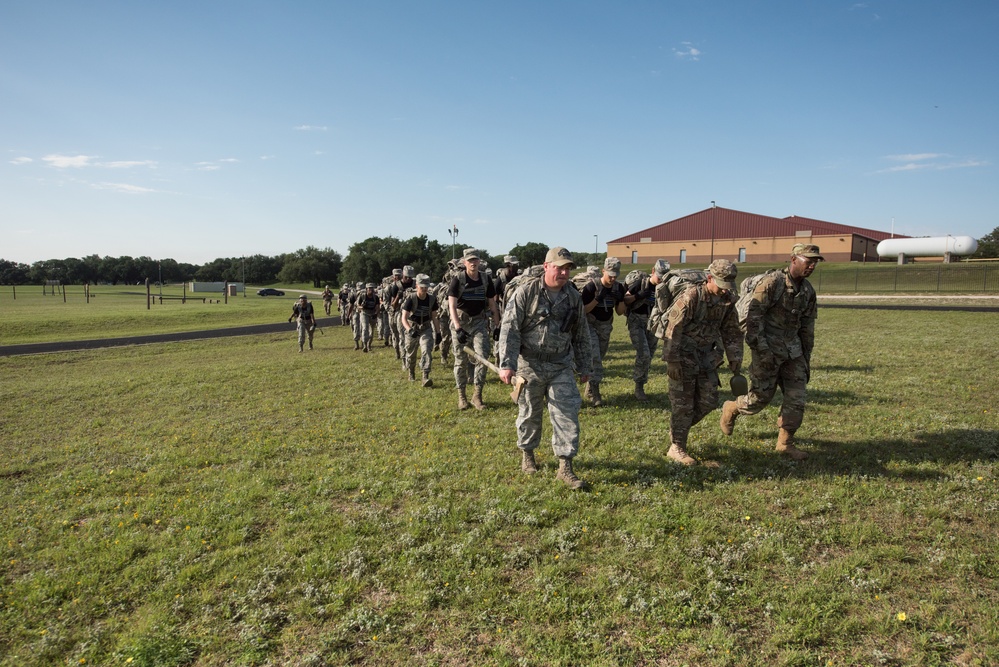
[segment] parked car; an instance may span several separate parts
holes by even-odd
[[[257,291],[258,296],[284,296],[286,292],[272,288],[264,288]]]

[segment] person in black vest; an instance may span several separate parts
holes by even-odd
[[[464,270],[452,278],[448,292],[448,306],[455,352],[454,374],[459,395],[458,406],[460,410],[468,409],[469,405],[466,395],[466,389],[468,378],[469,356],[463,349],[467,344],[483,359],[489,359],[491,345],[490,320],[498,338],[500,322],[499,312],[495,302],[495,286],[479,270],[479,253],[477,249],[468,248],[463,251]],[[476,363],[473,377],[474,389],[472,404],[478,411],[486,408],[481,397],[486,377],[486,368],[484,364]]]
[[[590,330],[593,371],[587,384],[585,393],[595,408],[603,404],[599,386],[604,374],[602,360],[606,355],[613,326],[614,314],[624,315],[628,304],[634,301],[635,297],[627,293],[625,286],[617,282],[621,264],[616,257],[606,257],[600,281],[593,280],[585,285],[581,292]]]
[[[359,325],[355,333],[355,350],[358,349],[358,340],[360,337],[362,350],[370,353],[374,327],[376,326],[381,305],[381,301],[375,292],[376,283],[366,283],[364,292],[357,297],[356,304],[359,316]]]
[[[313,306],[308,300],[306,295],[302,294],[294,305],[292,314],[287,321],[297,320],[297,327],[299,351],[303,353],[306,335],[308,336],[309,350],[313,349],[313,338],[316,325]]]
[[[432,387],[430,376],[434,346],[441,340],[441,329],[436,296],[429,292],[430,278],[424,274],[418,274],[415,279],[416,291],[403,302],[401,322],[406,332],[406,352],[405,357],[410,381],[415,381],[416,354],[418,347],[421,353],[420,364],[422,375],[422,387]]]

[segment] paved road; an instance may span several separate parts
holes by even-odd
[[[281,323],[257,325],[200,331],[184,332],[87,340],[0,346],[0,356],[10,356],[83,350],[112,347],[206,339],[236,336],[253,335],[272,333],[293,333],[294,329],[286,321]],[[340,325],[340,317],[317,318],[317,325],[324,328]]]

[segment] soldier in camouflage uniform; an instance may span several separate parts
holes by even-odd
[[[340,315],[341,326],[349,326],[349,321],[348,312],[351,299],[351,292],[350,285],[345,283],[342,287],[338,294],[338,308]]]
[[[558,479],[574,489],[585,488],[586,484],[575,475],[572,462],[578,451],[579,437],[578,413],[582,402],[574,377],[574,367],[583,382],[587,382],[593,356],[581,298],[574,286],[568,284],[570,271],[574,266],[571,253],[563,247],[554,247],[547,252],[543,277],[525,279],[507,301],[500,334],[500,379],[509,385],[515,375],[528,381],[520,396],[516,423],[518,448],[522,450],[522,470],[529,475],[538,472],[534,452],[541,442],[543,408],[546,397],[552,426],[552,448],[559,461]]]
[[[299,351],[303,352],[306,335],[308,339],[309,349],[313,350],[313,339],[316,323],[313,306],[308,300],[306,295],[302,294],[299,299],[293,306],[293,311],[288,320],[290,323],[293,319],[297,322],[297,328]]]
[[[591,339],[592,366],[593,372],[584,392],[595,408],[603,404],[599,385],[603,379],[603,359],[606,355],[613,328],[614,315],[624,315],[628,305],[634,301],[634,296],[628,294],[624,286],[617,282],[621,264],[617,257],[607,257],[604,264],[602,276],[599,280],[589,282],[581,291]]]
[[[463,349],[465,345],[471,346],[482,359],[489,359],[492,339],[490,332],[490,318],[494,327],[499,327],[499,313],[495,303],[495,286],[484,274],[478,271],[479,253],[476,248],[466,248],[463,254],[465,270],[452,278],[447,292],[449,315],[454,343],[454,374],[459,396],[458,407],[462,410],[469,408],[466,391],[470,367],[474,366],[473,381],[474,391],[471,403],[478,410],[485,409],[482,394],[486,379],[486,368],[484,364],[475,361]]]
[[[415,292],[403,301],[401,323],[406,332],[406,350],[404,357],[410,381],[415,381],[416,353],[421,352],[420,364],[422,372],[422,387],[432,387],[430,376],[434,346],[441,338],[441,327],[438,313],[439,311],[436,296],[429,292],[430,278],[424,274],[418,274],[415,280]]]
[[[627,285],[628,294],[634,296],[634,301],[628,306],[627,317],[627,325],[631,341],[636,353],[633,375],[635,386],[634,394],[636,399],[643,402],[648,400],[644,390],[653,356],[658,345],[658,338],[648,327],[649,317],[656,300],[656,287],[669,270],[669,263],[660,258],[654,265],[652,274]]]
[[[755,285],[745,322],[746,342],[753,354],[750,370],[750,388],[749,393],[724,404],[720,422],[724,435],[731,435],[737,416],[757,414],[771,402],[779,385],[782,389],[783,399],[778,420],[779,434],[776,450],[795,460],[805,459],[808,455],[795,447],[794,434],[802,423],[806,396],[806,386],[810,376],[810,359],[814,344],[814,333],[817,311],[815,291],[807,279],[819,261],[824,261],[817,245],[795,244],[789,266],[782,271],[768,274]]]
[[[666,456],[683,465],[693,465],[698,462],[686,452],[689,429],[718,407],[718,369],[726,354],[733,373],[739,373],[743,359],[743,337],[735,307],[737,301],[735,279],[737,271],[733,262],[721,259],[711,263],[706,273],[706,281],[689,287],[676,298],[669,311],[664,340],[671,408],[670,431],[671,444]],[[718,346],[720,340],[724,348],[724,353]]]
[[[448,268],[444,273],[441,281],[434,287],[433,292],[437,299],[439,311],[438,316],[442,322],[450,322],[449,305],[447,294],[451,280],[458,271],[464,270],[460,260],[448,260]],[[452,346],[451,326],[442,326],[441,333],[441,339],[438,345],[442,364],[448,364],[450,351]]]
[[[364,292],[358,296],[355,303],[359,314],[359,323],[358,330],[355,334],[355,350],[358,338],[360,338],[363,351],[370,352],[373,333],[381,306],[381,302],[375,291],[377,287],[375,283],[367,283]]]

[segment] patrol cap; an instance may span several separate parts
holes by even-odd
[[[799,256],[811,259],[817,259],[824,262],[824,258],[820,253],[819,247],[817,245],[807,244],[795,244],[791,251],[791,257]]]
[[[402,269],[397,268],[392,270],[392,275],[395,276],[401,276],[403,273]]]
[[[545,262],[560,267],[564,267],[568,266],[571,269],[575,268],[575,264],[571,252],[563,247],[554,247],[548,250],[545,258]]]
[[[737,275],[737,269],[733,262],[725,259],[713,260],[706,271],[713,276],[718,287],[731,291],[736,291],[735,279]]]
[[[653,272],[660,277],[664,275],[669,272],[670,268],[669,262],[663,259],[658,259],[653,267]]]
[[[374,283],[369,282],[364,286],[368,289],[374,289],[378,286]]]
[[[619,259],[615,257],[607,257],[604,263],[603,270],[607,273],[614,276],[618,276],[620,271],[621,263]]]
[[[307,300],[307,296],[305,294],[301,294],[298,298],[300,300]]]
[[[519,264],[519,261],[517,257],[513,255],[505,255],[503,259],[504,264]]]
[[[479,259],[479,250],[475,248],[466,248],[463,252],[463,260],[475,259]]]
[[[355,286],[357,289],[363,289],[364,287],[364,283],[359,281],[355,284]]]
[[[415,269],[412,265],[407,265],[402,268],[402,275],[405,277],[414,277],[416,274]]]
[[[415,278],[415,282],[417,286],[422,287],[429,287],[431,282],[429,275],[423,274],[418,274]]]

